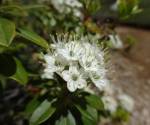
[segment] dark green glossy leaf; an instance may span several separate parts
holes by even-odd
[[[15,30],[15,24],[12,22],[6,19],[2,18],[0,18],[0,46],[8,47],[11,43],[13,39],[14,38],[16,33]]]
[[[14,75],[9,78],[11,78],[15,80],[21,84],[25,85],[28,81],[28,73],[27,72],[20,61],[16,58],[15,59],[17,66],[17,68],[15,74]]]
[[[31,42],[35,43],[35,44],[40,46],[46,49],[50,48],[49,47],[48,43],[47,42],[47,41],[37,34],[29,30],[24,28],[20,28],[19,31],[21,32],[18,34]]]
[[[104,109],[104,105],[100,97],[96,95],[90,95],[85,97],[88,104],[94,108],[98,110],[103,110]]]
[[[12,56],[11,56],[7,54],[0,54],[0,74],[8,77],[9,76],[13,75],[16,71],[16,65],[15,61]]]
[[[98,113],[96,109],[92,107],[88,106],[87,107],[86,111],[92,116],[95,121],[99,120],[98,119]]]
[[[44,122],[45,121],[49,118],[50,118],[53,113],[54,113],[56,109],[55,108],[51,106],[51,102],[50,102],[46,100],[42,102],[36,109],[33,113],[30,120],[30,125],[38,125]]]
[[[81,117],[84,124],[85,125],[96,125],[97,121],[97,119],[92,116],[96,116],[90,113],[94,113],[92,112],[90,112],[86,109],[81,108],[80,106],[76,105],[77,108],[80,112],[82,117]]]
[[[33,98],[27,105],[26,108],[25,113],[27,117],[31,115],[34,111],[40,104],[40,103],[37,99],[37,97]]]
[[[71,113],[69,112],[67,116],[68,117],[61,117],[57,122],[56,120],[56,124],[54,125],[76,125],[75,120]]]

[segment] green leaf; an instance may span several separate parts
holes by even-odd
[[[56,109],[50,105],[52,104],[47,100],[46,100],[42,102],[33,113],[30,120],[30,125],[38,125],[42,123],[52,116],[52,115],[55,111]]]
[[[82,116],[82,120],[84,124],[85,125],[96,125],[97,121],[98,120],[94,118],[92,114],[88,111],[86,110],[88,109],[82,109],[80,106],[76,105],[77,108],[80,112]]]
[[[100,97],[96,95],[89,95],[85,97],[86,100],[89,105],[98,110],[103,110],[104,109],[104,105]]]
[[[33,98],[27,105],[25,111],[26,116],[29,117],[40,104],[40,103],[37,99],[37,97]]]
[[[11,43],[13,39],[14,38],[16,33],[15,30],[15,24],[12,22],[6,19],[2,18],[0,18],[0,46],[8,47]]]
[[[21,84],[25,85],[28,81],[28,73],[27,72],[20,61],[16,58],[14,58],[16,62],[17,67],[16,72],[13,76],[9,77],[15,80]]]
[[[116,111],[116,113],[115,111],[112,115],[112,117],[114,120],[118,120],[119,122],[119,120],[127,122],[129,119],[130,113],[128,112],[124,109],[119,107]]]
[[[11,4],[9,5],[5,5],[1,6],[0,10],[3,12],[5,13],[3,14],[7,14],[13,16],[11,17],[22,16],[27,16],[28,14],[23,7],[24,6],[22,6],[18,4],[19,5],[15,4]]]
[[[7,76],[8,77],[12,75],[16,72],[16,65],[15,61],[11,55],[5,54],[0,54],[0,75]]]
[[[124,18],[128,18],[130,15],[138,13],[142,10],[140,9],[139,8],[139,4],[140,0],[117,0],[118,9],[120,16]]]
[[[67,116],[68,117],[61,117],[57,122],[56,120],[56,124],[54,125],[76,125],[75,120],[71,113],[69,112]]]
[[[98,113],[96,109],[92,107],[88,106],[87,105],[87,109],[86,109],[88,113],[92,116],[95,121],[99,120],[98,119]]]
[[[75,120],[72,114],[69,112],[68,117],[67,116],[68,122],[69,124],[67,125],[76,125]]]
[[[83,4],[85,8],[88,12],[89,14],[93,14],[98,11],[101,7],[101,5],[100,0],[81,0],[81,1]]]
[[[46,49],[50,48],[49,47],[48,43],[47,42],[47,41],[40,36],[33,32],[28,30],[29,29],[21,28],[18,30],[20,31],[19,35],[23,37],[31,42],[32,42]]]

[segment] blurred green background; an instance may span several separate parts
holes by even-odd
[[[142,12],[138,14],[134,15],[128,19],[123,21],[121,19],[120,23],[129,25],[133,26],[132,25],[134,26],[146,28],[150,28],[150,0],[141,0],[140,3],[140,7],[142,10]],[[111,8],[108,13],[108,6],[110,9],[111,5],[113,5],[115,2],[115,0],[101,0],[101,3],[104,5],[103,12],[99,12],[101,13],[99,14],[101,18],[101,14],[105,12],[105,16],[111,17],[110,16],[116,19],[116,15],[115,15],[113,11],[112,13]]]

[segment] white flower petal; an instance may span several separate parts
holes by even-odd
[[[46,54],[45,56],[44,54],[44,58],[47,64],[48,63],[49,65],[49,63],[52,64],[55,62],[55,58],[53,56]]]
[[[69,81],[70,80],[70,76],[69,72],[65,70],[65,71],[62,72],[62,76],[65,81]]]
[[[77,85],[73,82],[67,82],[67,88],[68,88],[70,92],[74,92],[77,88]]]
[[[108,80],[106,79],[100,79],[95,81],[94,82],[95,86],[101,90],[103,90],[106,85],[108,84]]]
[[[47,73],[42,74],[41,78],[44,79],[53,79],[53,73],[51,72]]]
[[[134,103],[133,99],[129,96],[125,94],[121,94],[123,95],[119,95],[118,99],[119,99],[121,106],[127,110],[128,112],[132,112],[134,107]]]
[[[78,82],[78,88],[81,89],[85,88],[87,85],[87,83],[84,79],[80,79]]]
[[[118,105],[117,104],[117,103],[115,99],[109,96],[103,96],[102,99],[103,100],[105,109],[111,112],[112,113],[116,111]]]

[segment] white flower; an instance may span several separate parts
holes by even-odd
[[[93,61],[98,65],[99,65],[101,68],[103,64],[104,66],[104,53],[101,49],[100,47],[99,47],[95,44],[89,43],[91,42],[85,42],[86,38],[87,40],[88,41],[89,41],[86,37],[84,40],[83,38],[83,45],[85,49],[85,55],[84,60],[90,61],[94,62]]]
[[[114,113],[116,110],[118,105],[117,104],[116,100],[110,96],[103,96],[102,98],[104,105],[105,109],[111,112],[112,113]]]
[[[78,8],[82,7],[82,4],[77,0],[64,0],[66,5],[67,5],[71,7],[78,7]]]
[[[42,78],[47,78],[52,79],[53,77],[54,72],[58,72],[63,70],[64,66],[64,65],[61,64],[61,60],[58,60],[61,58],[57,58],[57,55],[46,54],[44,57],[46,64],[45,63],[44,75],[43,73]]]
[[[83,19],[83,15],[80,10],[76,9],[73,9],[73,15],[80,18],[81,19]]]
[[[86,72],[97,71],[98,69],[98,64],[96,63],[98,63],[92,56],[84,55],[86,56],[82,56],[80,60],[80,63],[82,67],[83,67]]]
[[[129,96],[125,94],[122,94],[121,96],[120,94],[118,98],[120,103],[122,107],[126,109],[128,112],[132,112],[132,111],[134,107],[134,103],[133,99]]]
[[[63,56],[66,60],[71,61],[75,61],[79,59],[82,53],[82,49],[80,43],[77,43],[76,41],[72,41],[68,43],[64,43],[66,44],[62,47],[60,47],[56,48],[57,53]]]
[[[109,35],[109,37],[113,47],[117,49],[119,49],[123,48],[123,43],[119,36],[117,35]]]
[[[104,59],[103,52],[99,51],[97,47],[93,44],[93,45],[89,43],[83,43],[84,49],[84,56],[81,57],[79,61],[80,61],[81,66],[88,72],[94,71],[94,72],[98,71],[101,67],[104,67],[102,66],[104,63]]]
[[[99,90],[103,90],[105,86],[107,86],[109,82],[105,77],[104,75],[106,74],[102,74],[106,71],[102,72],[104,71],[100,71],[98,72],[92,72],[90,73],[90,77],[92,81],[97,88],[99,88]],[[100,74],[100,72],[101,72],[101,73]]]
[[[57,38],[52,37],[52,41],[55,43],[51,44],[51,49],[52,49],[54,53],[53,55],[47,54],[45,57],[46,66],[45,67],[43,76],[48,78],[52,78],[54,73],[56,73],[62,77],[67,83],[68,88],[71,92],[76,90],[85,88],[87,83],[92,82],[97,87],[101,90],[105,87],[104,86],[108,84],[108,81],[106,77],[106,70],[104,60],[104,52],[95,44],[90,43],[90,42],[86,37],[70,36],[67,37],[66,34],[64,37],[60,36],[57,36]]]
[[[63,6],[64,2],[64,0],[51,0],[51,2],[57,11],[58,9],[58,12],[63,13],[65,9],[65,6]]]
[[[73,12],[74,16],[79,17],[82,15],[80,9],[82,6],[82,4],[77,0],[51,0],[51,2],[55,9],[60,13],[67,14],[71,14],[69,13]]]
[[[67,88],[72,92],[74,92],[77,88],[80,89],[85,88],[87,85],[85,78],[84,80],[82,75],[77,69],[77,67],[71,66],[70,65],[69,70],[66,70],[62,72],[62,77],[63,77],[66,82],[67,80]]]

